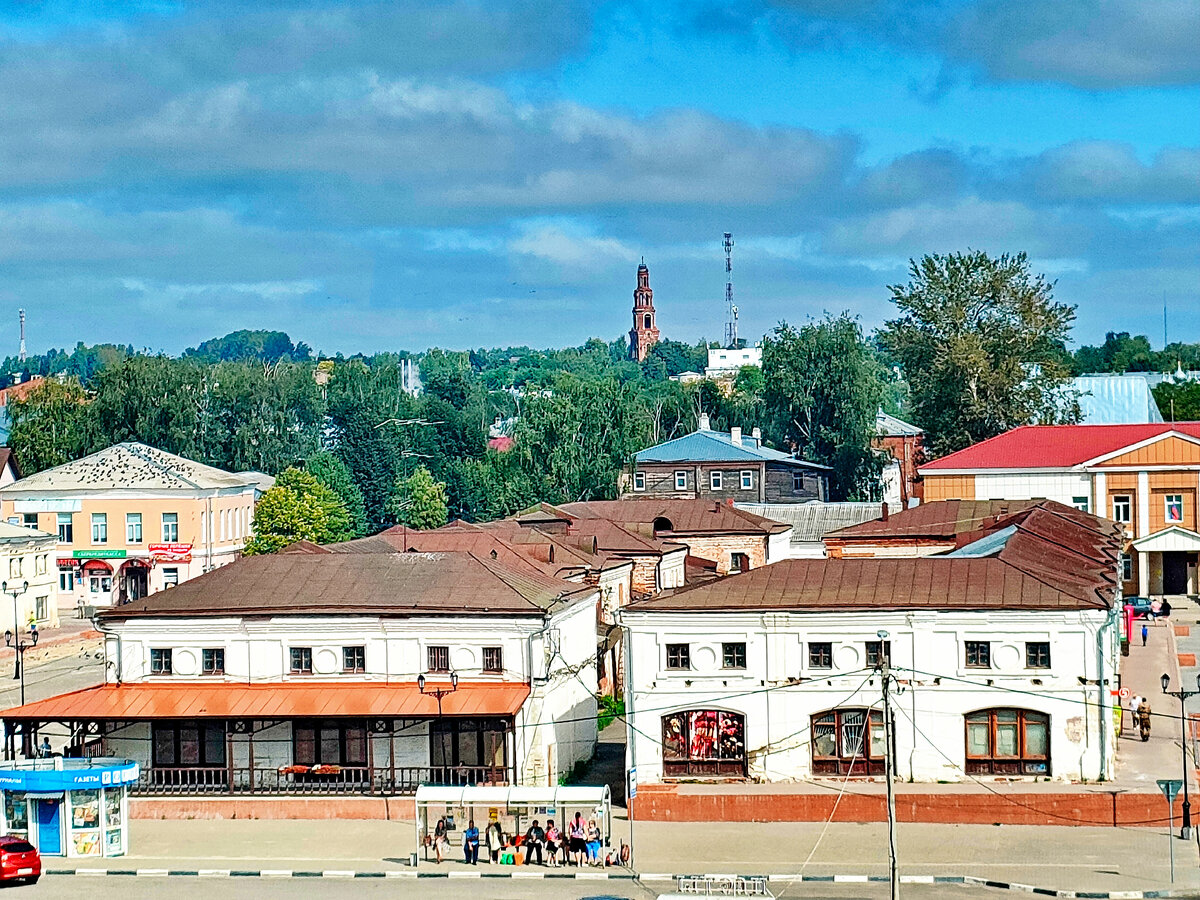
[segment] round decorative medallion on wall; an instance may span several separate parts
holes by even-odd
[[[835,652],[835,658],[836,668],[840,670],[854,670],[860,668],[860,656],[857,648],[849,645],[844,645],[837,648]]]
[[[339,669],[339,661],[337,652],[331,648],[322,648],[314,652],[313,657],[313,663],[314,671],[319,674],[331,674],[335,672]]]
[[[994,661],[996,668],[1002,671],[1014,671],[1022,668],[1022,658],[1021,649],[1014,645],[1010,644],[1001,644],[996,650],[994,654]]]
[[[476,660],[475,652],[470,648],[463,647],[455,650],[453,657],[453,665],[456,670],[462,672],[477,671],[480,667]]]
[[[714,670],[717,666],[717,655],[715,649],[709,646],[700,646],[696,651],[694,655],[694,660],[697,670],[706,671]]]
[[[176,650],[172,653],[171,667],[174,674],[191,676],[198,674],[197,658],[194,651],[186,649]]]

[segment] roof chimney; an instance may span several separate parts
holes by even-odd
[[[762,437],[761,433],[761,429],[756,425],[752,430],[751,435],[755,442],[755,446],[761,446]]]
[[[889,505],[885,500],[882,504],[881,520],[887,523],[889,516]]]
[[[710,420],[707,413],[701,413],[698,420],[697,431],[706,431],[710,430]]]
[[[739,446],[742,442],[742,429],[738,426],[731,426],[730,438],[732,443]]]

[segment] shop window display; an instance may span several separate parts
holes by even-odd
[[[101,855],[100,837],[100,792],[96,790],[76,790],[71,792],[72,838],[75,856],[86,856]]]
[[[668,715],[662,718],[664,776],[694,775],[720,777],[746,777],[746,761],[744,716],[717,710],[692,710]]]

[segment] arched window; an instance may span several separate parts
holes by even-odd
[[[717,710],[691,710],[662,716],[663,770],[664,776],[689,776],[746,777],[746,761],[744,717],[738,714]]]
[[[1049,739],[1049,716],[1043,713],[1016,708],[998,708],[972,712],[965,716],[966,770],[968,774],[1051,775]]]
[[[653,532],[657,534],[661,532],[668,532],[673,531],[673,523],[667,517],[659,516],[654,519],[652,525]]]
[[[882,711],[863,708],[838,708],[812,716],[812,743],[813,775],[863,775],[880,774],[884,772],[886,753],[885,734]]]
[[[652,318],[650,314],[645,314],[643,319],[644,325],[642,326],[646,329],[650,329],[652,326]]]

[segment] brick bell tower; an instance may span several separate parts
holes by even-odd
[[[630,344],[630,359],[640,361],[644,360],[652,346],[659,341],[660,333],[656,325],[656,314],[653,304],[653,292],[649,283],[649,273],[643,257],[637,271],[637,285],[634,292],[633,319],[633,329],[629,332]]]

